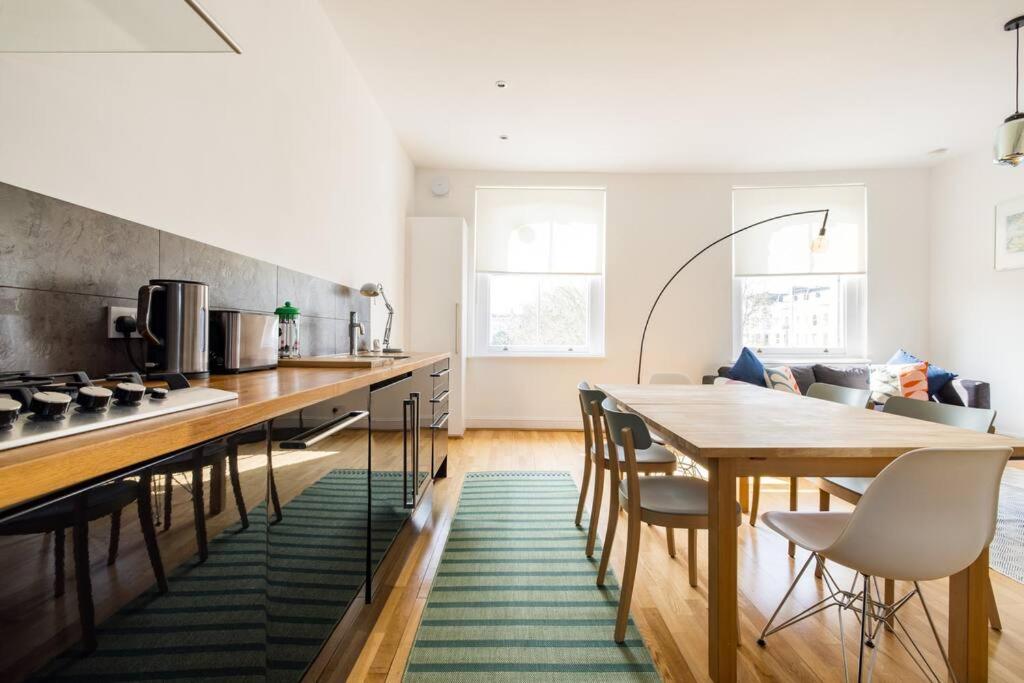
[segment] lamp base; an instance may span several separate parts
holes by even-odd
[[[389,354],[402,353],[404,349],[392,347],[389,347],[382,350],[382,353]]]

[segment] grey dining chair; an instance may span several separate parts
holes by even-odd
[[[585,459],[583,477],[575,522],[577,527],[581,526],[586,496],[593,478],[593,490],[586,550],[586,557],[593,557],[596,540],[596,535],[604,488],[605,472],[612,468],[612,461],[620,462],[624,456],[622,449],[614,444],[606,444],[603,434],[603,413],[602,402],[606,400],[606,394],[598,389],[592,389],[587,382],[581,382],[578,387],[584,432]],[[646,474],[673,474],[677,465],[676,455],[662,445],[651,443],[636,452],[638,470]],[[669,531],[667,540],[669,555],[675,557],[674,537]],[[617,474],[611,478],[613,491],[619,478]],[[609,510],[617,511],[617,504]],[[608,457],[614,452],[618,457]],[[606,538],[605,547],[609,543]]]
[[[641,523],[664,527],[669,535],[675,527],[688,529],[688,569],[690,586],[697,586],[697,529],[708,529],[708,483],[702,479],[684,476],[658,477],[639,477],[638,449],[651,448],[652,442],[646,423],[637,415],[619,410],[612,399],[605,399],[601,405],[610,441],[623,455],[622,459],[610,458],[612,483],[619,481],[620,472],[624,471],[624,479],[611,488],[608,522],[596,585],[604,585],[617,525],[620,498],[627,515],[627,540],[624,569],[619,592],[619,602],[614,634],[615,642],[622,643],[625,636],[638,561]],[[736,502],[736,524],[741,524],[741,509]]]

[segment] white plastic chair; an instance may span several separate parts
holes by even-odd
[[[951,676],[956,677],[917,582],[952,576],[969,566],[991,542],[995,532],[1000,480],[1012,450],[1003,447],[963,449],[924,449],[912,451],[894,460],[874,480],[852,512],[814,512],[768,511],[761,516],[766,525],[787,539],[811,553],[762,632],[757,644],[764,646],[767,636],[832,606],[838,607],[841,641],[843,637],[842,611],[851,610],[862,616],[858,681],[863,673],[864,646],[871,641],[888,619],[896,622],[912,645],[913,651],[896,630],[893,634],[926,676],[941,680],[923,657],[919,660],[914,651],[920,653],[896,612],[917,594]],[[830,595],[775,627],[771,626],[812,560],[821,568]],[[914,590],[888,606],[878,595],[877,578],[914,582]],[[823,562],[828,559],[858,572],[849,590],[841,589]],[[845,651],[843,646],[844,673],[848,677]],[[877,648],[867,672],[870,676]]]

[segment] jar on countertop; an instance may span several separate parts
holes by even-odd
[[[287,300],[284,305],[274,310],[279,319],[278,331],[279,335],[279,358],[301,358],[300,329],[300,310]]]

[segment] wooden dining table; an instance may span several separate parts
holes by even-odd
[[[753,476],[801,477],[842,476],[875,476],[897,456],[916,448],[1009,446],[1017,457],[1024,456],[1024,441],[994,434],[987,434],[747,385],[640,385],[602,384],[598,387],[628,410],[642,417],[665,441],[708,470],[709,536],[708,544],[709,668],[713,681],[736,681],[738,634],[737,528],[734,520],[738,479]],[[988,675],[987,587],[988,549],[971,565],[949,579],[949,657],[959,681],[985,681]]]

